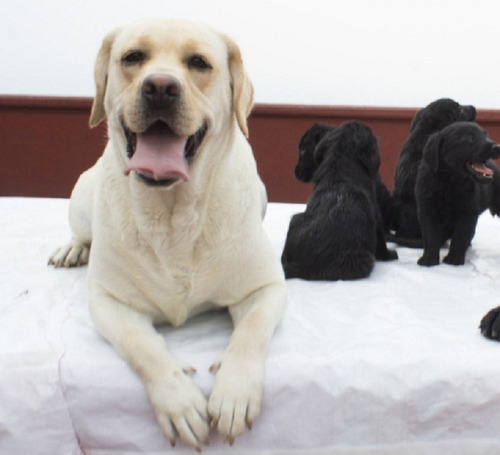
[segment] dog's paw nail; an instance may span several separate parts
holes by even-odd
[[[196,368],[195,368],[191,366],[185,366],[183,369],[183,371],[186,375],[191,376],[195,375],[197,371]]]
[[[221,364],[221,362],[220,361],[215,363],[210,366],[209,371],[210,373],[215,374],[219,371]]]

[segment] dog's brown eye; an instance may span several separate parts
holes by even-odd
[[[124,55],[122,59],[122,62],[126,64],[136,64],[141,63],[146,59],[146,55],[144,52],[140,51],[133,51]]]
[[[198,70],[202,71],[211,69],[212,68],[208,62],[202,57],[198,55],[190,56],[187,60],[187,64],[189,68]]]

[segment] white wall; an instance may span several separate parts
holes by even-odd
[[[208,23],[232,35],[240,45],[249,72],[255,85],[257,102],[278,103],[389,106],[422,106],[439,97],[449,96],[464,104],[474,104],[478,107],[500,109],[500,20],[496,0],[252,0],[38,0],[2,0],[0,4],[0,94],[15,94],[93,96],[92,69],[95,55],[106,32],[116,26],[142,16],[185,17]]]

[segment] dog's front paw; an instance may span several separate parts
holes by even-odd
[[[244,432],[245,428],[251,429],[254,421],[260,413],[264,377],[263,370],[257,365],[250,363],[244,365],[237,362],[228,362],[224,362],[212,366],[211,371],[217,373],[214,387],[208,403],[208,411],[212,420],[211,426],[218,429],[224,441],[232,445],[236,437]]]
[[[480,325],[480,329],[482,334],[487,338],[495,340],[500,341],[500,306],[489,311],[482,319]]]
[[[398,259],[398,255],[397,251],[387,249],[385,253],[379,258],[377,258],[378,260],[383,261],[389,261],[396,260]]]
[[[175,370],[174,372],[161,380],[152,382],[146,386],[157,420],[163,432],[173,446],[174,446],[178,437],[185,443],[200,451],[203,445],[207,444],[210,430],[207,408],[207,400],[200,390],[196,387],[191,378],[183,370]]]
[[[465,261],[465,255],[463,254],[456,254],[448,253],[448,255],[443,259],[443,263],[444,262],[451,265],[464,265]]]
[[[62,267],[74,267],[84,265],[88,263],[89,255],[89,245],[80,242],[76,240],[72,240],[71,242],[55,251],[50,257],[47,263],[57,268]]]
[[[419,265],[429,267],[434,266],[439,264],[439,258],[437,258],[433,255],[426,255],[424,252],[424,255],[417,260],[419,261],[417,261]]]

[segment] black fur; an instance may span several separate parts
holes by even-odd
[[[315,149],[314,155],[316,162],[320,163],[313,176],[314,189],[304,213],[294,215],[290,223],[282,258],[286,278],[300,278],[312,280],[349,280],[363,278],[369,276],[373,268],[375,258],[382,260],[398,259],[396,252],[387,249],[375,193],[376,180],[380,161],[376,138],[367,126],[359,122],[352,121],[335,128],[325,134]]]
[[[316,147],[322,138],[329,132],[333,131],[337,127],[321,124],[313,124],[303,135],[299,143],[299,157],[294,172],[295,177],[299,180],[307,183],[311,181],[315,172],[324,157],[320,154],[315,154]],[[394,215],[393,210],[392,195],[384,184],[380,175],[377,170],[376,191],[376,198],[379,206],[385,232],[388,233],[390,229]]]
[[[449,251],[443,262],[454,265],[464,265],[466,251],[472,240],[479,215],[490,206],[491,192],[491,185],[494,173],[483,166],[487,163],[491,170],[491,160],[500,157],[500,145],[490,140],[485,131],[474,122],[455,122],[430,137],[426,144],[418,171],[415,190],[418,209],[418,215],[422,231],[424,246],[424,252],[418,263],[424,266],[432,266],[439,263],[439,251],[444,242],[451,238]]]
[[[412,122],[409,136],[403,145],[399,157],[395,172],[393,198],[394,208],[394,221],[393,228],[395,232],[395,241],[400,244],[411,247],[421,247],[421,232],[417,214],[417,206],[415,196],[415,185],[419,164],[422,158],[422,153],[427,140],[432,134],[457,121],[474,121],[476,116],[476,110],[474,106],[464,106],[448,98],[443,98],[435,101],[417,112]]]
[[[297,163],[294,170],[294,175],[299,181],[306,182],[310,182],[319,164],[317,161],[318,157],[315,160],[314,152],[317,145],[326,133],[333,130],[336,127],[320,124],[315,124],[305,132],[299,142],[299,155]]]
[[[483,335],[488,338],[493,340],[500,341],[500,306],[489,311],[482,319],[479,327]]]

